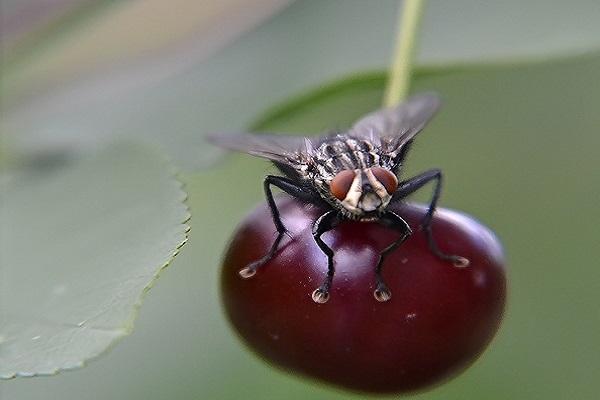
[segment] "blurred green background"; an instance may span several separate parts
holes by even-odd
[[[246,28],[224,34],[232,23],[251,13],[233,0],[222,14],[210,11],[210,1],[201,6],[174,2],[170,14],[152,2],[64,1],[61,16],[49,18],[27,36],[5,36],[10,57],[3,64],[3,116],[1,124],[4,154],[40,154],[47,150],[91,154],[115,138],[148,139],[162,147],[182,170],[192,216],[190,240],[146,298],[132,335],[121,341],[112,351],[80,370],[48,377],[0,382],[0,396],[7,399],[63,398],[68,399],[329,399],[362,397],[306,382],[269,367],[245,350],[230,330],[221,310],[218,289],[220,256],[238,220],[262,198],[261,178],[273,169],[262,160],[237,155],[224,157],[201,140],[207,132],[254,128],[311,134],[346,126],[361,115],[380,106],[395,33],[398,2],[333,1],[257,2],[251,8],[258,11]],[[596,399],[600,390],[600,306],[599,222],[600,180],[600,6],[595,2],[504,2],[496,4],[468,1],[429,1],[427,5],[412,91],[436,90],[444,97],[445,107],[411,151],[407,175],[432,167],[442,167],[447,177],[441,205],[471,213],[495,230],[504,243],[508,259],[510,292],[506,318],[497,338],[479,361],[458,378],[414,399]],[[190,29],[184,30],[184,14],[213,16],[189,20]],[[225,36],[231,38],[202,45],[203,40]],[[147,26],[147,34],[123,44]],[[15,10],[7,1],[4,16]]]

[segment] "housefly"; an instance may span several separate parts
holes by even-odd
[[[415,95],[399,106],[376,111],[363,117],[346,132],[318,137],[296,137],[261,134],[218,135],[210,136],[211,142],[224,148],[243,152],[271,160],[284,176],[267,175],[264,180],[264,189],[275,227],[278,233],[269,251],[264,256],[241,269],[238,274],[243,278],[251,278],[260,267],[273,258],[286,231],[271,190],[272,185],[302,201],[318,205],[327,210],[314,222],[312,231],[314,239],[328,259],[328,273],[322,284],[312,292],[312,299],[318,303],[327,302],[335,271],[332,250],[320,237],[344,220],[374,221],[399,232],[399,238],[382,251],[375,269],[375,283],[374,298],[379,301],[388,301],[392,294],[382,278],[382,267],[385,257],[409,237],[412,231],[406,221],[399,215],[387,208],[391,204],[400,201],[430,182],[434,184],[433,194],[427,211],[421,223],[431,252],[440,258],[458,266],[468,266],[468,260],[462,256],[446,254],[440,250],[433,238],[431,224],[441,191],[442,173],[440,169],[431,169],[409,179],[399,181],[398,176],[407,153],[415,137],[432,118],[440,107],[440,99],[435,93]]]

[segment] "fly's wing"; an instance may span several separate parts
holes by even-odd
[[[347,134],[350,136],[365,139],[380,147],[382,152],[393,157],[398,154],[401,148],[418,134],[433,117],[440,107],[441,101],[438,95],[434,93],[423,93],[409,98],[406,102],[396,107],[379,110],[367,115],[354,124]]]
[[[313,144],[308,138],[297,136],[287,136],[264,134],[220,134],[218,135],[210,135],[207,137],[210,142],[223,148],[246,153],[259,157],[265,158],[275,162],[293,166],[303,155],[311,152],[313,148]]]

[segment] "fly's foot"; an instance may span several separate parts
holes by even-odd
[[[242,279],[249,279],[256,275],[256,266],[253,264],[251,264],[239,270],[238,273]]]
[[[452,263],[455,267],[460,268],[464,268],[469,266],[470,262],[467,258],[461,256],[455,255],[447,254],[441,251],[437,246],[432,236],[431,227],[429,226],[422,226],[421,228],[425,230],[426,235],[428,242],[429,247],[432,252],[439,258],[446,261]]]
[[[387,286],[382,282],[378,282],[377,285],[376,289],[374,290],[373,294],[376,300],[380,302],[385,302],[390,300],[391,298],[391,292]]]
[[[318,304],[322,304],[326,303],[329,299],[329,297],[330,297],[328,288],[324,286],[322,286],[317,289],[313,291],[311,296],[313,301]]]
[[[453,255],[450,260],[456,268],[463,268],[468,267],[470,263],[469,259],[466,258],[461,256]]]
[[[274,255],[274,251],[273,248],[270,252],[261,258],[249,264],[245,267],[239,270],[238,273],[241,278],[246,279],[252,278],[256,273],[259,268],[260,268],[272,259]],[[278,246],[278,241],[276,241],[275,246]]]
[[[241,278],[246,279],[252,278],[255,275],[258,268],[258,267],[263,264],[260,261],[254,262],[239,270],[238,273]]]
[[[268,253],[261,258],[249,264],[243,268],[238,271],[239,276],[244,279],[248,279],[252,277],[256,274],[257,270],[267,263],[273,259],[277,251],[280,241],[285,234],[291,238],[289,232],[282,227],[281,230],[278,230],[278,235],[275,240]]]

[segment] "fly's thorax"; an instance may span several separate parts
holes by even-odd
[[[375,165],[379,165],[380,161],[379,149],[374,144],[367,140],[354,138],[343,135],[336,135],[327,139],[314,150],[314,157],[317,167],[320,168],[321,175],[332,174],[334,175],[341,170],[368,168]]]

